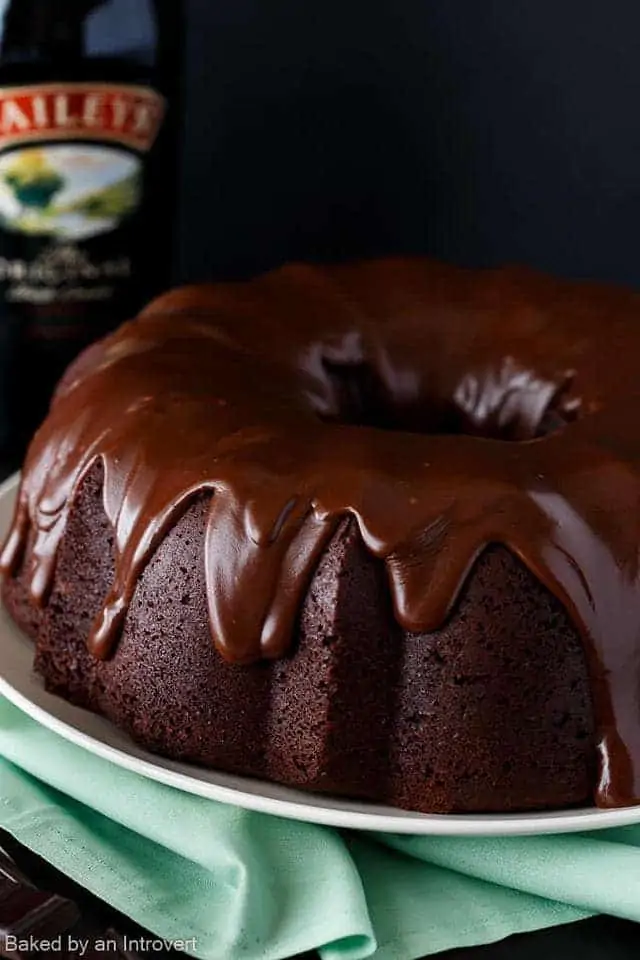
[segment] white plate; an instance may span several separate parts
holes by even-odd
[[[125,734],[108,721],[46,692],[40,678],[32,670],[33,646],[0,605],[0,693],[33,718],[59,735],[107,760],[139,774],[184,791],[259,812],[336,827],[418,835],[500,836],[563,833],[626,825],[640,822],[640,806],[611,810],[583,809],[532,814],[443,816],[417,814],[361,802],[316,796],[266,782],[219,772],[204,770],[191,765],[158,757],[139,747]],[[4,536],[10,522],[18,481],[17,475],[0,486],[0,539]]]

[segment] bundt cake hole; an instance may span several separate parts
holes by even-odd
[[[501,384],[501,392],[492,396],[489,405],[479,401],[469,413],[455,397],[434,398],[425,404],[401,404],[393,397],[373,366],[367,363],[340,363],[324,358],[323,365],[332,401],[329,411],[316,411],[323,421],[385,430],[433,435],[465,435],[505,441],[519,442],[546,437],[563,429],[580,415],[581,404],[574,398],[567,402],[564,389],[549,389],[540,384],[540,397],[536,398],[528,384]],[[475,389],[480,397],[488,396],[495,386],[485,388],[481,385]],[[532,416],[531,408],[538,409],[537,413]]]

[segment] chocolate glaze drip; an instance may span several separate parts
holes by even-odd
[[[597,800],[602,806],[640,802],[640,596],[638,563],[640,482],[640,298],[632,293],[557,281],[520,270],[469,272],[420,260],[390,260],[327,268],[290,266],[246,284],[189,287],[161,297],[133,321],[83,355],[66,375],[28,454],[12,528],[1,559],[4,572],[18,570],[31,534],[29,579],[34,602],[46,604],[58,548],[79,483],[97,458],[104,464],[104,508],[116,534],[116,577],[87,643],[97,658],[110,655],[140,574],[156,546],[199,492],[213,491],[205,541],[205,566],[212,638],[223,657],[239,663],[282,656],[291,642],[298,609],[319,556],[344,515],[353,515],[368,550],[385,562],[396,618],[407,631],[434,630],[445,620],[475,560],[488,543],[504,543],[564,603],[583,636],[592,679],[601,760]]]

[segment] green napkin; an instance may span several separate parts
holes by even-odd
[[[573,921],[601,911],[640,921],[640,828],[633,827],[577,836],[491,839],[408,837],[342,833],[326,828],[239,810],[166,787],[119,768],[56,736],[0,697],[0,824],[22,842],[113,906],[166,940],[189,940],[188,953],[209,960],[275,960],[318,948],[322,959],[374,957],[378,960],[410,960],[455,947],[486,943],[516,933]]]

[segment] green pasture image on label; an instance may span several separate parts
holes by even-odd
[[[142,199],[142,167],[140,159],[130,152],[112,146],[60,143],[14,149],[0,158],[0,224],[5,230],[66,240],[82,240],[113,230],[125,218],[135,212]]]

